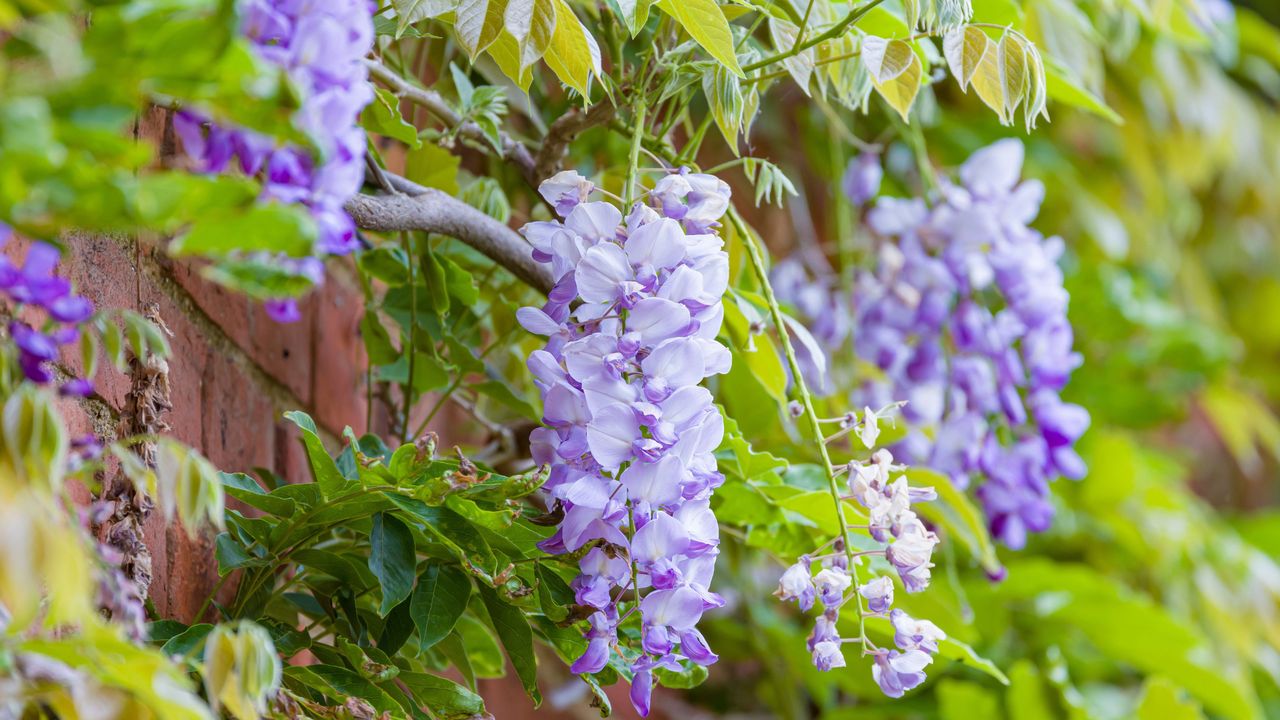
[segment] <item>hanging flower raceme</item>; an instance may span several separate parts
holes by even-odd
[[[571,666],[576,673],[596,673],[612,660],[627,664],[633,675],[631,698],[639,712],[647,714],[656,668],[680,669],[683,660],[707,666],[717,659],[696,627],[704,611],[724,604],[709,588],[718,552],[718,525],[709,505],[710,493],[723,482],[713,453],[723,438],[723,420],[702,380],[730,369],[730,352],[715,340],[723,319],[722,297],[728,284],[728,257],[713,230],[729,203],[729,186],[711,176],[683,172],[662,178],[648,197],[650,204],[636,203],[624,221],[621,210],[607,202],[587,202],[595,187],[575,172],[565,171],[545,182],[539,190],[563,220],[529,223],[523,230],[540,262],[549,264],[557,280],[543,308],[523,307],[517,315],[526,330],[549,338],[545,348],[533,353],[527,362],[544,399],[544,425],[530,437],[535,460],[552,467],[545,489],[564,517],[555,534],[541,545],[549,553],[568,553],[587,548],[572,586],[579,604],[592,608],[587,651]],[[618,626],[638,610],[641,628],[641,648],[619,647]]]
[[[60,250],[55,246],[41,242],[33,242],[21,266],[0,255],[0,289],[15,307],[7,330],[17,353],[17,363],[26,379],[36,384],[47,385],[53,381],[52,363],[57,359],[61,347],[79,341],[81,326],[94,312],[93,304],[86,298],[74,293],[69,281],[54,274],[60,259]],[[86,378],[70,378],[58,387],[62,395],[85,396],[93,391],[92,383]],[[7,226],[0,224],[0,249],[8,243],[11,233]],[[34,326],[22,318],[29,315],[23,310],[43,316],[43,320]]]
[[[302,103],[293,120],[317,145],[318,157],[307,148],[280,144],[268,136],[244,129],[220,126],[196,112],[185,110],[176,115],[174,123],[188,153],[196,159],[202,172],[224,172],[235,160],[240,170],[263,180],[263,199],[306,205],[318,227],[317,251],[322,254],[348,254],[358,246],[355,225],[343,206],[360,188],[364,174],[365,134],[358,124],[359,114],[373,98],[362,59],[372,50],[374,4],[366,0],[329,0],[325,2],[296,2],[289,0],[249,0],[242,4],[242,31],[261,58],[284,69],[302,94]],[[313,258],[278,258],[291,271],[319,283],[323,281],[322,260]],[[298,320],[296,301],[286,298],[267,302],[266,309],[279,322]]]
[[[1053,520],[1048,484],[1055,476],[1082,477],[1087,468],[1072,446],[1090,424],[1087,410],[1061,401],[1059,393],[1082,358],[1072,350],[1073,332],[1066,315],[1068,298],[1057,263],[1064,247],[1060,238],[1046,238],[1028,226],[1037,214],[1045,188],[1037,181],[1018,182],[1024,153],[1020,141],[1009,139],[977,151],[959,170],[960,185],[945,182],[933,207],[923,200],[882,197],[867,214],[867,223],[877,236],[875,267],[856,278],[852,322],[857,354],[883,371],[881,378],[865,380],[855,393],[856,404],[877,405],[905,398],[909,433],[891,449],[908,464],[928,467],[947,474],[958,487],[975,486],[993,534],[1009,548],[1022,548],[1028,533],[1046,530]],[[797,288],[788,298],[805,314],[822,304],[810,296],[821,284],[794,282],[781,286]]]
[[[900,609],[892,609],[895,585],[891,576],[883,573],[857,585],[857,566],[865,560],[880,556],[908,593],[920,592],[928,586],[933,565],[931,557],[938,540],[911,508],[913,503],[937,499],[934,490],[909,487],[901,465],[895,464],[891,453],[881,447],[867,461],[851,461],[841,471],[847,475],[847,498],[856,502],[866,510],[867,524],[847,528],[867,533],[881,548],[850,553],[841,536],[824,546],[829,553],[802,556],[782,574],[775,596],[785,601],[795,601],[803,612],[811,609],[816,602],[822,608],[807,641],[815,667],[824,672],[847,665],[843,648],[846,643],[859,643],[862,653],[873,658],[872,676],[885,694],[896,698],[924,681],[924,671],[946,635],[930,621],[913,619]],[[878,648],[864,633],[855,638],[842,638],[837,627],[842,609],[852,602],[861,628],[866,617],[887,617],[895,630],[895,648]],[[878,436],[877,421],[897,405],[877,411],[865,410],[860,424],[852,414],[841,420],[842,432],[854,432],[868,449],[873,449]]]

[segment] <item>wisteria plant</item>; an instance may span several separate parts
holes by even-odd
[[[1273,521],[1220,515],[1189,488],[1220,504],[1223,477],[1256,494],[1280,456],[1275,323],[1255,310],[1280,298],[1274,193],[1280,161],[1280,37],[1262,2],[1069,0],[0,0],[0,685],[0,718],[485,718],[517,682],[533,708],[631,717],[1262,718],[1280,709],[1280,545]],[[125,245],[141,273],[195,274],[251,299],[276,332],[305,333],[342,311],[325,279],[358,294],[360,386],[329,388],[366,414],[335,421],[280,407],[306,468],[215,467],[168,426],[170,365],[186,362],[155,306],[103,307],[69,279],[98,276],[85,239]],[[209,558],[170,558],[210,569],[193,610],[154,601],[149,533],[175,520]]]

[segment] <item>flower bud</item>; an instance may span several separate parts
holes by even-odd
[[[238,720],[255,720],[265,715],[267,704],[280,685],[282,672],[281,663],[271,638],[265,629],[249,621],[240,621],[234,624],[218,625],[205,640],[204,663],[204,684],[209,701],[215,710],[224,709]]]
[[[60,492],[66,467],[69,442],[64,423],[56,410],[49,393],[29,385],[22,385],[5,401],[0,419],[0,471],[1,483],[10,482],[33,488],[49,497],[56,496]]]

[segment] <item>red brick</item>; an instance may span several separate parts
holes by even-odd
[[[295,323],[277,323],[268,316],[260,304],[204,278],[199,271],[201,263],[157,258],[157,264],[170,271],[179,286],[189,294],[193,302],[239,347],[265,372],[286,387],[304,404],[311,403],[313,375],[311,332],[314,300],[306,298],[300,302],[303,318]]]
[[[98,310],[123,309],[136,310],[139,290],[133,245],[123,239],[73,233],[64,238],[67,250],[62,263],[64,276],[69,278],[79,293],[91,299]],[[118,411],[123,409],[130,386],[130,380],[125,374],[116,369],[103,350],[98,360],[98,369],[94,379],[95,393]],[[71,374],[82,375],[84,369],[79,344],[63,348],[62,363]]]
[[[275,454],[273,470],[288,482],[293,483],[307,482],[311,480],[311,474],[309,462],[301,441],[301,430],[289,420],[277,418],[274,427],[274,442]]]
[[[359,328],[364,306],[362,294],[334,277],[310,299],[315,313],[314,340],[315,366],[313,400],[316,422],[337,436],[345,426],[351,426],[359,435],[366,431],[367,402],[365,378],[366,354]]]
[[[252,473],[253,467],[270,467],[274,461],[273,404],[268,395],[234,362],[224,355],[215,353],[209,355],[201,406],[203,434],[200,449],[217,466],[224,471]]]

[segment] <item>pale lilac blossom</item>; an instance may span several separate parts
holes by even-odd
[[[670,174],[625,217],[610,203],[589,200],[595,186],[571,170],[544,182],[539,191],[564,220],[532,223],[523,228],[536,260],[549,265],[557,281],[545,305],[519,309],[517,319],[528,331],[547,338],[546,347],[531,354],[527,364],[543,399],[543,424],[529,438],[534,459],[551,467],[544,489],[549,504],[564,515],[555,533],[540,545],[546,552],[563,553],[589,548],[579,562],[580,575],[571,583],[578,603],[599,610],[591,616],[586,652],[572,664],[574,672],[599,672],[615,654],[619,622],[635,609],[640,619],[640,655],[616,655],[633,673],[631,700],[641,715],[647,714],[656,668],[680,670],[684,662],[708,666],[718,659],[696,627],[704,612],[725,603],[710,587],[719,544],[718,529],[708,498],[723,481],[714,454],[724,435],[723,419],[701,382],[729,370],[731,355],[715,340],[723,320],[721,298],[728,285],[728,261],[720,240],[711,231],[728,205],[728,186],[713,177],[683,172]],[[633,590],[639,604],[622,614],[618,607],[626,591]]]

